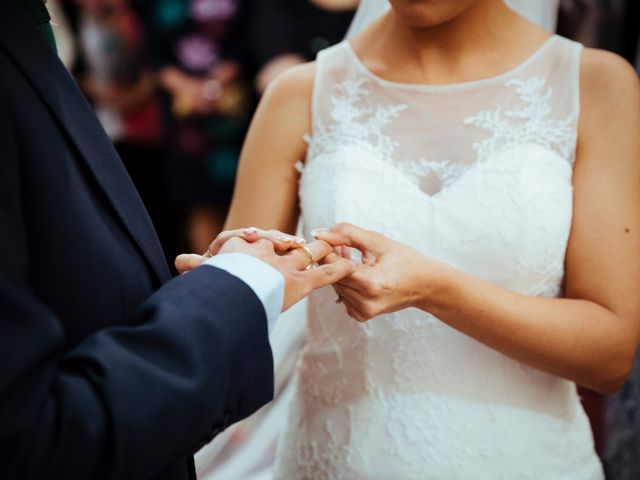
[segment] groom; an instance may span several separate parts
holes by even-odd
[[[308,245],[312,254],[294,252],[280,257],[267,240],[251,244],[233,238],[207,264],[172,280],[154,231],[143,206],[111,144],[75,84],[54,53],[47,12],[40,0],[1,0],[0,11],[0,479],[195,479],[192,454],[228,425],[248,415],[273,398],[273,366],[267,331],[283,305],[290,305],[312,289],[333,282],[353,271],[349,262],[302,272],[306,266],[326,254],[330,247],[322,241]]]

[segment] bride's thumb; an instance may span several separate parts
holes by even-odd
[[[382,235],[372,231],[364,229],[349,223],[340,223],[329,229],[318,229],[312,232],[315,238],[323,240],[334,246],[345,246],[355,248],[364,253],[380,253],[381,243]]]

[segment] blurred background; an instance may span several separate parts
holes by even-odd
[[[231,196],[240,147],[257,100],[272,79],[288,67],[314,59],[318,51],[340,41],[348,27],[359,0],[47,0],[54,13],[60,54],[95,107],[104,126],[116,145],[155,223],[170,265],[176,254],[187,251],[202,252],[222,226]],[[545,2],[557,5],[557,32],[586,45],[609,49],[622,55],[637,66],[640,16],[639,0],[509,0],[523,11],[529,3]]]
[[[320,50],[342,40],[359,1],[355,0],[47,0],[53,14],[60,55],[95,108],[140,193],[155,224],[170,266],[178,252],[203,252],[222,227],[232,193],[241,144],[258,99],[268,85],[278,74],[294,65],[312,60]],[[288,331],[273,336],[277,368],[277,400],[254,416],[221,435],[197,456],[200,478],[229,480],[269,478],[269,469],[275,453],[278,428],[286,411],[286,397],[298,349],[304,340],[303,321],[286,322]],[[543,20],[546,27],[585,45],[616,51],[640,70],[640,0],[509,0],[523,9],[539,1],[552,4],[552,16]],[[607,468],[607,478],[618,480],[640,480],[640,366],[622,392],[609,400],[584,390],[584,405],[592,421],[598,449]],[[289,315],[304,315],[303,306]]]
[[[104,126],[114,142],[153,219],[170,264],[179,252],[203,252],[222,227],[232,191],[240,147],[257,100],[270,81],[284,69],[314,59],[318,51],[341,40],[357,5],[357,0],[49,0],[48,5],[54,12],[57,36],[62,57],[95,107]]]

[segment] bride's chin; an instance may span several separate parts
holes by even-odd
[[[462,14],[478,0],[390,0],[395,15],[405,24],[414,27],[420,27],[424,28],[433,27],[447,23],[453,20]]]

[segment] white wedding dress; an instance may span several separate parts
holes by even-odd
[[[438,86],[403,84],[380,79],[364,66],[346,41],[324,51],[318,56],[313,101],[313,130],[300,182],[301,207],[306,231],[348,221],[406,243],[426,254],[502,287],[522,294],[555,297],[561,295],[564,261],[572,217],[572,175],[579,108],[579,45],[554,35],[521,65],[505,74],[480,81]],[[573,382],[533,369],[487,347],[420,310],[408,309],[360,324],[348,317],[329,287],[310,296],[307,343],[302,352],[290,415],[280,442],[274,478],[284,480],[307,479],[410,479],[601,480],[604,475],[593,447],[592,434]]]

